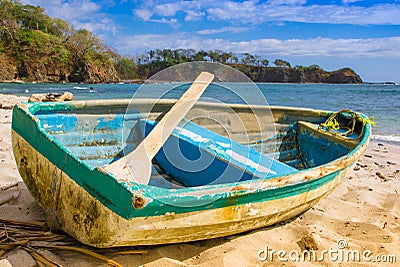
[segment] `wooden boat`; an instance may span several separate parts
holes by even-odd
[[[257,140],[257,129],[253,128],[254,112],[264,107],[233,104],[228,105],[245,122],[246,131],[257,141],[245,143],[231,142],[231,146],[236,146],[247,154],[248,162],[244,163],[242,154],[238,156],[228,152],[229,146],[224,145],[229,139],[206,120],[188,124],[186,131],[175,131],[164,146],[166,151],[175,149],[174,142],[184,146],[180,150],[189,151],[187,157],[199,151],[213,155],[215,160],[209,167],[198,171],[189,169],[182,171],[169,165],[161,151],[154,161],[153,175],[148,185],[123,182],[103,167],[119,158],[122,148],[121,134],[125,111],[131,100],[97,100],[93,101],[75,101],[59,103],[25,103],[16,105],[13,111],[12,130],[13,150],[20,174],[31,193],[45,212],[47,221],[52,229],[61,229],[81,242],[96,247],[105,247],[162,244],[206,239],[230,235],[274,224],[300,214],[311,207],[328,194],[343,180],[347,172],[365,150],[370,138],[370,123],[364,115],[347,111],[336,113],[316,110],[284,107],[271,107],[277,134],[265,140]],[[174,100],[163,100],[156,103],[149,119],[143,120],[137,115],[135,131],[140,134],[131,134],[133,139],[145,134],[173,105]],[[198,102],[193,109],[207,114],[222,113],[220,104]],[[137,110],[154,104],[154,100],[143,99],[132,102]],[[193,138],[193,134],[214,141],[214,146],[202,146],[204,140]],[[221,179],[214,179],[216,174],[219,178],[221,168],[229,168],[229,174]],[[259,152],[270,146],[278,148],[269,154]],[[349,134],[341,134],[348,125],[352,126]]]

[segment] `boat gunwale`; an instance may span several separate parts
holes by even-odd
[[[133,102],[129,99],[115,99],[110,100],[85,100],[64,102],[28,103],[22,103],[15,105],[24,111],[30,118],[36,122],[37,130],[45,136],[47,140],[51,141],[72,158],[91,171],[100,171],[116,180],[117,183],[132,192],[142,189],[149,190],[157,190],[157,196],[161,199],[164,197],[174,197],[192,196],[197,197],[212,194],[216,196],[221,194],[225,195],[229,192],[235,191],[235,195],[244,195],[254,193],[254,187],[251,185],[255,182],[260,185],[255,190],[262,191],[272,189],[278,187],[308,182],[332,174],[349,166],[364,152],[370,138],[371,127],[369,123],[365,124],[363,134],[358,145],[346,154],[336,159],[325,164],[293,172],[286,175],[278,175],[262,181],[258,180],[251,180],[239,182],[193,187],[189,187],[177,189],[169,189],[146,185],[131,184],[129,185],[119,181],[112,173],[105,172],[101,166],[94,168],[91,167],[56,141],[41,127],[38,119],[34,114],[40,111],[57,111],[68,110],[72,111],[76,109],[105,107],[106,106],[127,106]],[[270,106],[271,110],[291,112],[297,113],[301,112],[305,112],[307,116],[317,117],[328,116],[334,112],[305,108],[277,106]],[[264,107],[256,105],[229,104],[232,108],[243,109],[258,109]],[[173,99],[158,100],[157,105],[171,105],[177,100]],[[149,103],[154,105],[156,99],[135,99],[142,104]],[[219,106],[219,103],[211,103],[199,102],[198,105],[211,106]],[[363,118],[367,118],[364,114],[359,113]]]

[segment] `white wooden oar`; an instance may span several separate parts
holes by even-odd
[[[143,141],[140,143],[136,149],[119,160],[105,167],[106,171],[113,173],[116,178],[120,181],[135,182],[142,184],[148,184],[150,179],[151,174],[152,160],[171,134],[175,128],[197,101],[214,78],[213,74],[206,72],[201,72],[191,86],[156,125]]]

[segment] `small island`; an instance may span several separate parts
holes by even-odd
[[[168,49],[157,49],[135,56],[122,56],[89,31],[85,29],[76,30],[66,21],[46,15],[44,9],[38,6],[24,5],[17,1],[0,1],[0,81],[7,82],[63,82],[86,83],[114,83],[124,81],[142,82],[161,70],[177,64],[196,61],[218,62],[238,69],[256,82],[293,83],[362,83],[361,79],[355,71],[349,68],[344,68],[329,72],[322,69],[317,65],[292,67],[290,63],[282,59],[275,59],[271,67],[269,60],[260,56],[247,53],[235,53],[218,50]]]

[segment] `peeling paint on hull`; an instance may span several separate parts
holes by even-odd
[[[218,196],[218,200],[208,206],[191,208],[173,207],[154,201],[144,204],[149,196],[132,187],[123,186],[117,183],[105,188],[98,185],[88,177],[81,179],[72,175],[76,173],[66,167],[70,159],[67,153],[56,160],[51,160],[45,156],[47,152],[34,144],[34,141],[22,136],[16,125],[12,131],[13,150],[20,174],[31,193],[46,213],[46,218],[51,228],[63,230],[84,244],[99,247],[130,246],[175,243],[206,239],[225,236],[271,225],[298,215],[311,207],[328,194],[343,180],[348,170],[365,149],[369,136],[365,137],[362,144],[349,154],[325,165],[301,171],[296,174],[264,181],[256,191],[249,192],[249,183],[240,183],[229,191],[222,185],[170,191],[170,197],[181,197],[177,200],[193,199],[193,196]],[[94,168],[83,175],[91,174],[98,179],[116,179],[109,174]],[[274,115],[279,122],[280,111],[285,109],[278,109]],[[75,166],[84,170],[87,166],[79,164]],[[168,189],[157,189],[160,194]],[[113,195],[113,191],[117,191],[118,197]],[[50,144],[51,140],[44,138]]]
[[[281,199],[263,202],[239,205],[216,209],[165,216],[140,217],[127,220],[114,213],[80,187],[67,175],[61,171],[34,149],[23,139],[13,131],[12,138],[16,148],[14,152],[19,169],[30,191],[46,213],[46,218],[51,227],[60,228],[84,244],[99,247],[126,246],[160,244],[183,242],[213,238],[242,232],[271,225],[299,214],[310,208],[334,189],[345,178],[346,170],[341,171],[334,180],[314,190],[301,194]],[[256,215],[252,215],[251,209],[259,211]],[[31,163],[27,163],[23,158],[29,158]],[[35,179],[31,178],[31,173],[35,174]],[[57,188],[52,191],[55,182]]]

